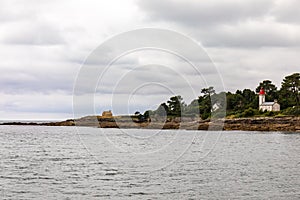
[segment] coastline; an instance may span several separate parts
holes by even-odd
[[[248,131],[270,131],[293,132],[300,132],[300,117],[289,116],[279,117],[262,117],[227,119],[205,120],[194,119],[186,120],[178,118],[173,119],[166,122],[157,120],[150,122],[146,121],[142,122],[136,121],[129,117],[119,117],[103,118],[99,116],[88,116],[76,120],[72,119],[67,120],[58,122],[8,122],[0,123],[0,125],[42,126],[84,126],[88,127],[109,128],[120,128],[129,129],[133,128],[148,129],[172,129],[195,130],[224,130],[229,131],[233,130]]]

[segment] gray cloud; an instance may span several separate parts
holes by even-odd
[[[61,118],[70,117],[72,101],[72,89],[80,66],[96,47],[114,35],[133,29],[148,27],[164,28],[177,31],[189,36],[205,46],[207,52],[218,68],[226,90],[234,91],[238,89],[249,88],[254,89],[260,80],[270,79],[279,87],[283,76],[299,71],[300,25],[299,2],[295,0],[258,0],[250,1],[218,0],[208,1],[186,0],[166,0],[162,1],[154,0],[125,1],[121,0],[104,1],[64,0],[42,1],[30,0],[26,1],[12,0],[2,0],[0,4],[0,52],[1,56],[0,65],[0,113],[2,118]],[[196,95],[200,94],[201,88],[214,85],[221,91],[222,85],[215,85],[216,73],[215,68],[210,65],[205,52],[201,56],[192,49],[185,49],[184,53],[188,55],[190,60],[200,67],[200,76],[183,60],[174,56],[168,56],[166,52],[155,52],[147,51],[129,54],[117,61],[112,68],[101,81],[96,94],[95,106],[99,113],[105,109],[112,109],[116,113],[128,112],[127,107],[123,105],[129,93],[144,83],[160,81],[170,88],[174,89],[174,93],[183,95],[187,103],[194,97],[188,90],[187,84],[183,82],[187,80],[196,91]],[[144,87],[137,91],[129,106],[130,113],[136,110],[154,109],[163,101],[167,100],[172,94],[161,87],[153,85]],[[87,64],[92,67],[103,70],[108,60],[104,60],[111,54],[120,51],[118,40],[113,49],[105,49],[100,53],[103,57],[90,57]],[[186,42],[178,40],[174,43],[170,38],[166,37],[161,41],[157,40],[157,44],[165,43],[167,48],[170,43],[180,49]],[[97,86],[90,86],[88,73],[81,81],[85,84],[82,90],[93,91]],[[170,68],[153,67],[149,69],[136,67],[150,64],[165,66]],[[136,43],[135,38],[123,45],[130,47]],[[115,102],[113,109],[111,104],[113,98]],[[113,97],[112,92],[117,84],[117,86]],[[124,79],[117,83],[125,73]],[[81,110],[85,112],[84,104]]]
[[[300,59],[297,55],[300,49],[299,47],[279,47],[277,48],[271,47],[256,49],[257,48],[249,49],[219,48],[215,47],[210,49],[209,51],[219,70],[224,81],[225,89],[231,91],[235,91],[238,89],[249,88],[254,90],[260,81],[268,79],[272,80],[275,85],[279,88],[281,87],[281,82],[285,76],[299,71],[299,67]]]
[[[300,22],[300,11],[299,13],[300,2],[297,0],[279,0],[277,6],[271,12],[271,13],[278,22],[280,22],[288,24],[299,24]]]
[[[0,4],[0,22],[3,23],[10,23],[16,21],[22,20],[30,18],[33,19],[34,17],[34,13],[30,12],[27,10],[20,11],[19,9],[16,9],[16,6],[11,7],[10,2],[6,1],[1,1]]]
[[[45,94],[36,93],[16,94],[4,94],[0,92],[1,98],[0,100],[1,114],[2,119],[14,119],[18,118],[29,119],[63,119],[72,117],[72,96],[57,92]]]
[[[13,31],[3,36],[1,42],[6,43],[4,44],[25,45],[58,45],[63,44],[66,42],[61,34],[60,30],[55,27],[45,23],[31,24],[24,23],[13,29]],[[10,30],[5,30],[8,31]]]
[[[6,0],[0,2],[0,19],[1,25],[0,32],[1,36],[0,38],[0,42],[7,44],[28,45],[54,45],[66,43],[61,33],[62,32],[57,24],[53,24],[49,21],[41,17],[40,10],[42,6],[49,6],[48,2],[47,4],[42,4],[38,1],[32,1],[30,0],[26,2],[15,0],[8,1]]]
[[[28,93],[35,92],[46,94],[51,92],[58,91],[62,92],[66,94],[72,94],[73,85],[78,68],[74,67],[69,67],[68,68],[66,64],[60,63],[56,70],[51,69],[51,67],[46,67],[42,65],[32,68],[34,67],[26,66],[29,68],[21,69],[2,69],[2,72],[0,76],[0,83],[1,87],[0,92],[11,94],[24,94]],[[61,70],[58,69],[61,68]]]
[[[181,1],[173,0],[161,1],[156,0],[152,1],[138,1],[140,8],[144,10],[148,15],[147,20],[154,22],[163,22],[171,24],[170,26],[180,30],[184,30],[189,32],[207,47],[220,46],[218,47],[248,48],[270,46],[280,46],[284,47],[289,46],[300,46],[300,27],[296,24],[289,24],[289,22],[294,22],[299,20],[300,16],[297,8],[299,3],[293,0],[287,1],[279,1],[276,3],[270,0],[260,1],[234,1],[230,0],[220,1]]]
[[[202,29],[193,31],[197,32],[196,37],[203,41],[204,46],[212,46],[242,48],[268,47],[269,46],[279,47],[296,46],[300,46],[300,27],[292,27],[288,25],[282,24],[278,24],[271,22],[265,22],[255,21],[253,22],[240,24],[235,26],[221,26],[208,30]]]
[[[165,20],[176,23],[180,23],[185,26],[204,25],[211,25],[239,23],[239,22],[251,19],[262,17],[271,9],[275,2],[270,0],[238,1],[231,0],[221,1],[216,0],[208,1],[193,1],[189,0],[185,1],[177,0],[168,0],[162,1],[156,0],[146,1],[140,0],[142,1],[138,1],[138,5],[149,14],[149,20]]]

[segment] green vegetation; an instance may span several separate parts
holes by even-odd
[[[282,86],[279,92],[279,102],[282,106],[283,110],[284,109],[291,107],[296,106],[299,108],[300,94],[299,96],[300,86],[300,73],[295,73],[291,75],[285,77],[282,83]]]
[[[281,84],[281,88],[278,90],[276,86],[269,80],[265,80],[256,87],[256,92],[249,89],[238,90],[234,93],[229,92],[225,93],[216,93],[213,87],[203,88],[199,97],[187,105],[183,100],[183,98],[179,95],[171,97],[166,103],[161,103],[157,109],[153,111],[149,110],[142,114],[137,111],[135,114],[139,116],[139,118],[144,120],[152,117],[150,116],[166,117],[170,118],[181,117],[196,117],[200,116],[202,119],[206,119],[212,116],[217,117],[226,117],[221,114],[225,112],[225,106],[226,108],[226,116],[232,118],[246,117],[263,116],[285,116],[287,115],[300,116],[300,108],[299,104],[300,100],[300,73],[295,73],[285,77]],[[272,101],[277,99],[281,106],[281,112],[263,112],[258,110],[258,97],[257,92],[263,87],[266,92],[266,101]]]
[[[259,92],[262,87],[266,93],[266,101],[273,101],[274,99],[278,99],[278,94],[279,96],[277,89],[277,87],[273,84],[272,83],[270,80],[264,80],[263,82],[259,83],[259,85],[256,89],[256,93],[260,93]]]

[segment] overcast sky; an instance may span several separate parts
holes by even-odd
[[[266,79],[270,79],[279,87],[282,80],[285,76],[299,71],[300,55],[300,1],[294,0],[253,0],[249,1],[221,0],[202,1],[196,0],[112,0],[108,1],[86,0],[0,0],[0,9],[0,119],[59,119],[72,118],[73,86],[81,66],[92,51],[109,38],[124,32],[141,28],[161,28],[176,31],[189,37],[201,44],[218,69],[222,77],[225,91],[234,91],[246,88],[255,89],[259,82]],[[128,92],[128,86],[138,77],[146,83],[158,74],[170,75],[161,77],[171,81],[173,85],[164,87],[158,84],[145,85],[142,91],[136,88],[138,95],[126,100],[127,104],[136,104],[136,110],[153,109],[167,97],[172,95],[171,88],[181,88],[186,91],[181,85],[180,77],[172,72],[178,72],[174,59],[162,53],[159,58],[167,61],[168,68],[154,66],[149,70],[137,70],[133,73],[120,74],[120,70],[109,72],[109,78],[104,80],[106,86],[101,90],[102,85],[97,88],[95,96],[102,100],[94,106],[99,113],[105,109],[111,109],[116,113],[125,113],[123,104],[111,107],[112,95],[112,88],[120,94]],[[129,55],[122,63],[124,68],[133,71],[130,67],[147,63],[143,61],[159,57],[154,51],[148,54]],[[119,78],[126,75],[131,82],[122,82]],[[200,72],[205,77],[211,74],[210,70]],[[179,72],[191,78],[187,69]],[[199,90],[206,84],[199,84]],[[120,86],[116,88],[117,81]]]

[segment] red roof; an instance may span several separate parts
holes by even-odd
[[[263,88],[261,88],[259,94],[261,95],[265,95],[265,92]]]

